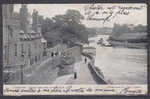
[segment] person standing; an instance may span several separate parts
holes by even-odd
[[[52,62],[52,66],[54,63],[54,58],[53,60],[54,54],[52,51],[51,55],[52,61],[51,59]]]
[[[52,51],[51,56],[53,59],[54,54]]]
[[[78,69],[78,65],[74,65],[74,79],[77,79],[78,74],[77,73]]]
[[[87,60],[86,56],[85,59],[85,65],[87,61]]]
[[[78,72],[74,71],[74,79],[78,78],[77,77],[77,73]]]

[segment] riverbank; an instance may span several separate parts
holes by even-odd
[[[132,48],[143,49],[147,48],[147,43],[143,42],[139,43],[132,43],[125,41],[121,41],[109,40],[110,45],[114,47],[121,47]]]
[[[108,41],[112,46],[117,46],[115,47],[120,46],[130,48],[146,48],[147,46],[147,40],[148,42],[147,37],[147,33],[123,33],[119,35],[110,35]]]
[[[88,64],[88,67],[95,81],[99,84],[105,84],[109,83],[106,81],[102,72],[101,69],[97,68],[94,64],[95,59],[94,58],[92,55],[84,53],[81,53],[90,60]]]

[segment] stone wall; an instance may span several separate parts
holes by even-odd
[[[60,63],[60,59],[61,55],[56,55],[58,56],[51,57],[51,53],[54,52],[59,51],[57,52],[66,51],[66,46],[64,45],[58,45],[53,48],[47,49],[47,53],[49,53],[45,56],[42,56],[42,53],[37,53],[39,52],[37,48],[36,51],[33,47],[32,50],[32,55],[33,59],[35,55],[41,55],[40,59],[36,62],[34,64],[30,64],[30,59],[27,57],[21,57],[21,53],[18,53],[20,58],[18,61],[22,62],[14,65],[12,64],[7,68],[3,71],[9,71],[10,73],[8,81],[6,81],[6,83],[13,84],[20,84],[21,82],[21,73],[23,73],[23,83],[27,83],[29,84],[36,83],[50,83],[51,81],[53,79],[55,79],[57,76],[57,74],[59,71],[58,67],[57,67]],[[26,50],[27,50],[28,46],[26,45],[31,44],[33,43],[29,42],[24,42],[25,46],[24,46]],[[43,79],[45,77],[51,79],[50,81],[46,79],[45,78],[45,82],[43,81],[44,79]],[[40,78],[42,80],[41,82],[40,82]],[[21,67],[21,66],[23,66],[22,70]],[[43,74],[46,73],[47,73],[47,75]],[[21,41],[20,45],[22,43]],[[12,73],[10,72],[11,70],[12,72]],[[43,77],[43,78],[41,78],[39,77]],[[20,52],[22,51],[17,51]],[[28,52],[25,53],[27,54]],[[20,48],[19,50],[21,50]],[[24,55],[26,56],[28,55]],[[33,46],[34,48],[34,45]],[[16,60],[17,62],[17,59]],[[26,64],[23,64],[24,63]],[[54,71],[56,72],[53,72]],[[48,75],[49,74],[51,75]]]
[[[98,84],[107,84],[107,81],[104,79],[103,74],[104,73],[100,72],[100,69],[96,68],[94,64],[95,59],[94,58],[94,57],[88,54],[84,53],[81,54],[89,58],[90,60],[89,64],[88,62],[88,67],[90,71],[93,76],[93,77]]]

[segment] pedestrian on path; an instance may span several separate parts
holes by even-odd
[[[74,75],[74,79],[78,78],[77,77],[77,72],[75,70]]]
[[[52,51],[51,56],[53,59],[54,54]]]
[[[78,78],[77,77],[77,68],[79,67],[75,66],[74,69],[74,79]]]
[[[87,61],[87,60],[85,56],[85,65]]]
[[[52,66],[54,63],[54,58],[53,60],[54,54],[52,51],[51,55],[52,61],[51,59]]]

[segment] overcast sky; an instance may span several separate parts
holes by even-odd
[[[123,24],[132,24],[136,25],[140,24],[147,25],[147,6],[144,4],[98,4],[94,6],[96,6],[98,5],[104,8],[109,7],[116,6],[116,7],[120,6],[127,7],[141,7],[141,6],[143,7],[139,10],[130,10],[129,13],[130,11],[129,15],[118,15],[108,22],[105,22],[104,26],[102,21],[100,21],[86,20],[87,15],[85,15],[85,7],[90,6],[89,4],[29,4],[27,5],[29,13],[32,13],[33,9],[36,9],[39,13],[39,14],[44,16],[45,17],[50,17],[50,18],[54,16],[60,14],[64,14],[68,9],[72,9],[77,10],[86,18],[81,22],[84,24],[88,27],[101,27],[105,26],[108,27],[112,27],[114,23]],[[20,4],[15,4],[14,9],[15,12],[19,12],[19,10],[21,6]],[[114,12],[119,11],[117,10],[119,9],[115,8]],[[96,16],[99,17],[103,17],[101,16]]]

